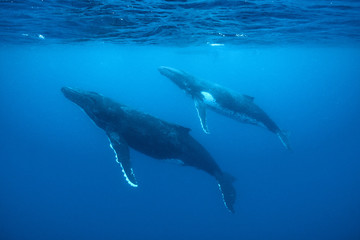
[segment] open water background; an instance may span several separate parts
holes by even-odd
[[[360,92],[359,3],[355,1],[141,1],[0,1],[0,239],[289,239],[360,239],[360,126]],[[236,177],[237,200],[234,214],[229,213],[224,206],[215,180],[201,171],[155,160],[134,151],[131,156],[139,187],[134,189],[126,183],[103,131],[95,126],[77,106],[64,98],[59,89],[63,86],[77,87],[101,93],[129,106],[166,120],[193,129],[190,134],[208,149],[222,169]],[[162,65],[182,69],[202,79],[215,82],[256,98],[255,102],[283,129],[288,130],[293,152],[286,151],[275,135],[261,128],[236,122],[213,112],[208,113],[210,136],[202,132],[192,100],[158,72],[157,67]]]

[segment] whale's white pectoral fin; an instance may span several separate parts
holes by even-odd
[[[284,146],[287,149],[291,151],[292,150],[289,143],[287,134],[285,132],[279,131],[276,133],[279,138],[281,142]]]
[[[201,126],[204,132],[208,134],[210,134],[209,130],[208,130],[206,114],[206,107],[202,100],[200,100],[196,98],[194,98],[194,102],[198,115],[198,116],[200,120]]]
[[[124,176],[128,183],[133,187],[138,187],[137,182],[134,174],[131,165],[129,150],[128,144],[126,142],[120,135],[114,132],[107,132],[110,142],[110,146],[114,151],[116,159],[116,160],[120,165],[122,167],[122,171],[124,174]]]

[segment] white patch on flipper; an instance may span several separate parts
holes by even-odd
[[[205,109],[206,104],[203,103],[203,100],[200,100],[196,98],[194,98],[194,101],[195,107],[197,111],[201,126],[204,132],[208,134],[210,133],[207,126],[206,107]]]
[[[201,94],[203,95],[204,99],[204,101],[205,103],[210,105],[216,103],[216,101],[214,97],[209,93],[204,91],[202,91]]]
[[[276,133],[276,134],[285,148],[289,149],[289,148],[288,144],[284,141],[282,134],[279,132]]]
[[[218,182],[218,186],[220,191],[222,195],[222,197],[224,204],[229,211],[230,211],[229,207],[228,207],[226,202],[225,199],[222,189],[220,184]]]
[[[202,128],[205,133],[209,134],[209,132],[207,128],[206,129],[206,125],[205,127],[204,124],[202,120],[201,114],[200,113],[199,108],[196,108],[198,116],[199,120],[200,118],[200,123]],[[206,118],[205,121],[206,123]]]
[[[207,130],[206,128],[201,120],[200,121],[200,123],[202,128],[205,133],[209,134],[208,128]],[[199,119],[200,119],[201,119],[198,109],[197,111],[198,115]]]
[[[130,186],[134,187],[138,187],[138,185],[131,182],[128,177],[121,163],[118,159],[117,153],[116,152],[112,145],[111,141],[110,140],[110,144],[111,150],[112,148],[115,154],[116,162],[119,163],[122,169],[122,171],[126,180]],[[131,172],[133,175],[133,170],[131,167]]]

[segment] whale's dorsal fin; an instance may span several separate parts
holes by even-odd
[[[244,94],[243,96],[247,99],[251,101],[255,100],[254,99],[254,97],[247,95]]]
[[[206,107],[202,100],[198,99],[199,98],[194,97],[194,101],[195,107],[197,111],[203,131],[208,134],[210,133],[208,129],[207,123],[206,112]]]
[[[124,176],[129,184],[134,187],[138,187],[137,182],[131,166],[130,156],[129,152],[129,148],[127,143],[123,138],[123,137],[118,134],[114,132],[107,132],[110,142],[110,146],[114,151],[116,159],[116,160],[120,165],[124,174]]]

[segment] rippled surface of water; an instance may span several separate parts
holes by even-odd
[[[4,42],[17,43],[41,41],[61,43],[91,41],[99,41],[132,44],[189,45],[218,44],[230,44],[234,45],[251,44],[292,44],[313,43],[317,44],[358,43],[360,39],[360,3],[356,1],[292,1],[288,0],[276,1],[182,1],[146,1],[105,1],[83,0],[77,1],[43,0],[15,1],[1,0],[0,5],[0,40]]]

